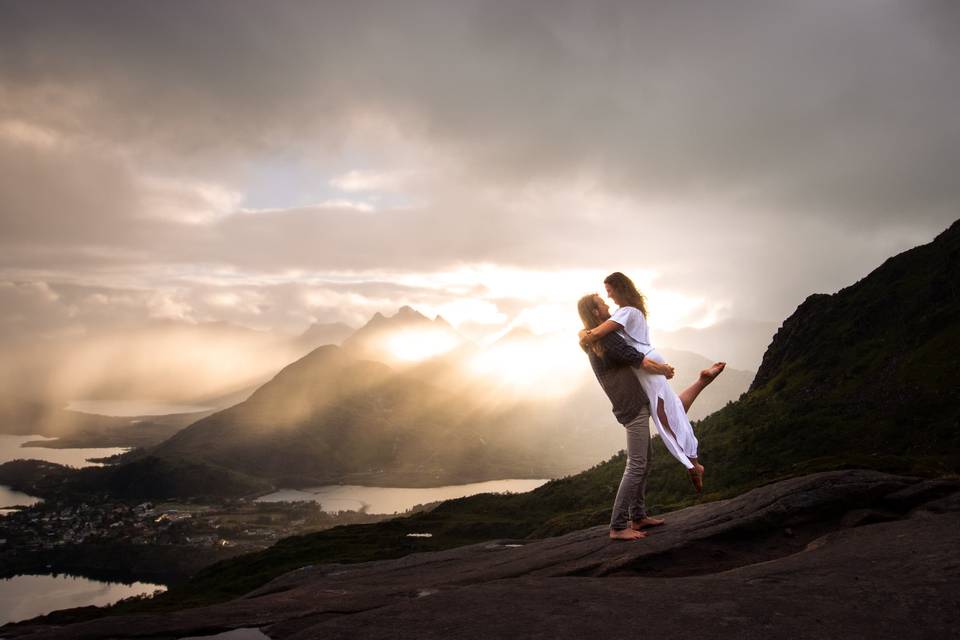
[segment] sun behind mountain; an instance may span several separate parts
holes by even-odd
[[[465,344],[466,340],[445,320],[439,316],[432,320],[407,305],[399,309],[395,315],[387,317],[377,312],[369,322],[343,342],[343,347],[355,356],[374,360],[394,365],[412,364],[445,354]]]

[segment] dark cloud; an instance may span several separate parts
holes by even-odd
[[[958,199],[951,171],[958,161],[956,45],[943,35],[958,27],[955,10],[939,3],[831,3],[600,3],[586,8],[574,3],[232,3],[96,3],[9,3],[11,19],[5,21],[3,70],[15,87],[36,88],[51,83],[95,95],[76,124],[106,136],[137,141],[141,152],[168,153],[189,164],[194,156],[254,153],[276,146],[326,144],[334,151],[358,109],[388,114],[415,136],[454,149],[476,175],[501,183],[565,179],[584,171],[597,174],[605,184],[636,196],[705,194],[757,207],[788,206],[801,215],[835,215],[848,220],[923,214]]]

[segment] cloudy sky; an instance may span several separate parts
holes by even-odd
[[[575,300],[616,269],[634,277],[651,299],[651,323],[662,331],[740,322],[780,323],[810,292],[832,292],[860,278],[892,254],[930,240],[960,212],[960,9],[949,0],[858,0],[650,2],[505,2],[70,1],[0,0],[0,335],[7,339],[50,339],[166,318],[193,324],[217,319],[257,329],[296,333],[316,321],[361,324],[373,313],[408,304],[427,314],[440,313],[468,335],[483,337],[517,324],[543,331],[576,327]]]

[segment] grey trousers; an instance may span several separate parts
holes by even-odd
[[[627,461],[615,500],[612,513],[610,527],[617,530],[628,528],[630,520],[639,520],[646,517],[645,504],[645,492],[652,450],[649,426],[649,409],[645,407],[633,421],[624,425],[627,439]]]

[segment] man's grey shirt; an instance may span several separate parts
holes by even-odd
[[[610,333],[599,340],[603,350],[603,357],[597,356],[591,348],[581,345],[583,349],[590,359],[590,363],[598,381],[612,403],[612,410],[619,423],[626,424],[634,420],[649,403],[643,390],[631,366],[640,366],[644,358],[643,354],[632,348],[616,333]]]

